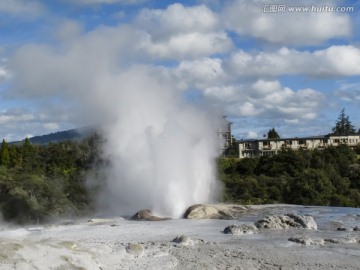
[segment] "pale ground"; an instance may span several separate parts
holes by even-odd
[[[120,218],[84,220],[69,220],[47,225],[18,228],[0,228],[0,269],[45,269],[63,270],[74,269],[103,269],[243,269],[360,269],[360,231],[335,231],[339,227],[354,227],[360,225],[360,209],[344,208],[314,207],[310,208],[291,206],[256,206],[253,210],[236,220],[191,220],[143,221],[131,221]],[[225,227],[233,224],[252,223],[269,214],[286,214],[284,213],[312,214],[319,227],[318,231],[302,229],[275,230],[264,230],[257,234],[247,235],[227,235],[222,232]],[[343,243],[334,243],[327,241],[322,245],[303,245],[287,240],[291,237],[300,237],[308,236],[314,239],[332,239]],[[192,240],[182,245],[171,241],[176,237],[181,235],[189,236]],[[130,255],[126,247],[130,243],[140,243],[144,249],[137,245]]]

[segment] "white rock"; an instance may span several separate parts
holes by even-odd
[[[294,214],[287,214],[279,216],[271,215],[273,216],[268,216],[260,220],[255,223],[255,226],[260,229],[276,229],[299,228],[303,228],[317,230],[317,225],[313,217],[311,216],[302,216]]]
[[[239,225],[231,225],[226,227],[223,232],[226,234],[242,235],[247,234],[253,234],[258,232],[258,228],[255,225],[251,224],[243,224]]]

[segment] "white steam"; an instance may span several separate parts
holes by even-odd
[[[11,67],[14,74],[14,86],[9,94],[16,97],[31,98],[37,97],[50,99],[54,96],[70,97],[72,102],[78,104],[78,110],[68,114],[78,121],[78,125],[93,123],[101,123],[106,141],[103,151],[105,156],[110,158],[111,165],[106,171],[106,184],[101,187],[103,192],[99,198],[102,208],[120,214],[131,214],[140,209],[149,207],[154,213],[179,217],[190,204],[208,202],[215,198],[218,190],[215,167],[215,159],[219,153],[219,139],[218,132],[221,117],[216,116],[204,107],[198,107],[184,101],[183,94],[177,87],[180,83],[162,69],[150,64],[145,65],[141,59],[147,57],[134,45],[139,43],[137,32],[127,27],[109,28],[104,27],[83,35],[79,34],[65,39],[63,44],[53,47],[49,45],[25,45],[16,52],[11,62]]]
[[[112,103],[104,102],[103,107],[111,120],[106,123],[104,131],[107,141],[104,149],[105,155],[110,157],[111,165],[107,173],[107,185],[101,199],[102,203],[114,211],[130,214],[144,208],[149,208],[155,213],[179,217],[190,204],[207,202],[214,199],[218,190],[214,161],[218,154],[219,138],[217,132],[219,121],[216,117],[182,101],[181,94],[173,88],[171,84],[164,81],[159,81],[153,73],[141,68],[135,68],[120,75],[109,78],[105,86],[110,91]]]

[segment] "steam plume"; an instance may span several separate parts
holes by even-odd
[[[111,97],[115,100],[112,107],[106,105],[113,120],[107,123],[105,130],[107,141],[104,151],[106,155],[110,157],[112,166],[107,172],[107,185],[102,201],[114,210],[131,213],[143,208],[150,208],[156,213],[179,217],[188,205],[196,203],[207,202],[215,198],[217,189],[216,174],[214,170],[214,161],[218,151],[219,140],[217,134],[218,121],[215,116],[200,110],[183,102],[180,93],[171,88],[172,84],[154,79],[154,75],[145,70],[133,69],[110,80],[111,93],[119,93]]]
[[[107,208],[121,214],[131,214],[141,208],[150,208],[156,213],[178,217],[190,204],[211,201],[216,195],[217,186],[214,160],[218,153],[218,135],[219,119],[208,110],[187,104],[183,99],[181,91],[175,86],[179,84],[159,68],[149,65],[137,65],[142,53],[132,45],[141,43],[138,39],[137,32],[130,28],[121,26],[118,28],[102,27],[86,34],[66,39],[58,46],[29,44],[22,47],[16,52],[11,62],[15,80],[11,95],[25,98],[63,96],[77,102],[78,108],[72,114],[73,119],[78,119],[80,114],[84,116],[80,124],[102,123],[105,139],[104,154],[111,159],[111,166],[106,172],[106,185],[102,187],[104,192],[99,201]]]

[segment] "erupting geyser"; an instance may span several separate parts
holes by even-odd
[[[215,159],[219,152],[219,140],[218,131],[220,119],[209,112],[188,104],[181,98],[181,93],[172,89],[171,83],[156,79],[146,70],[133,69],[108,80],[108,85],[113,89],[118,87],[117,91],[110,91],[113,102],[105,102],[102,108],[111,120],[105,126],[104,132],[106,139],[104,154],[110,158],[111,166],[106,170],[107,185],[103,191],[101,199],[102,204],[108,208],[122,214],[131,214],[140,209],[149,208],[154,213],[170,216],[176,218],[181,216],[187,207],[193,204],[209,202],[215,198],[219,188],[216,180]]]

